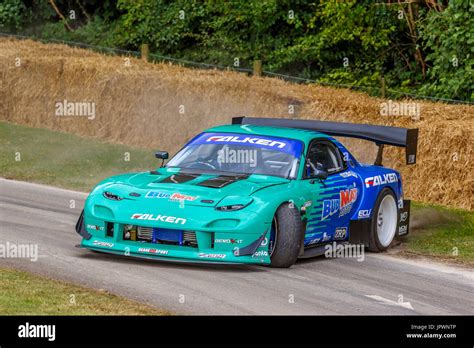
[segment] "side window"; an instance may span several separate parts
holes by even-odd
[[[321,168],[326,171],[330,174],[340,171],[344,169],[344,165],[341,156],[340,152],[336,146],[330,142],[322,140],[323,141],[316,141],[312,143],[308,151],[307,157],[308,167],[306,177],[311,176],[311,168]]]

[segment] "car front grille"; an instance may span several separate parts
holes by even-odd
[[[193,231],[183,231],[183,240],[184,242],[190,244],[188,245],[193,245],[197,246],[197,242],[196,233]]]
[[[197,247],[197,240],[195,231],[179,230],[174,230],[168,229],[147,227],[141,226],[133,226],[132,229],[136,228],[138,241],[161,244],[168,244],[186,246]]]
[[[152,241],[153,237],[153,228],[149,227],[147,227],[137,226],[137,236],[139,240]]]

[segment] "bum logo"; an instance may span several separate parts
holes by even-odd
[[[323,201],[323,206],[321,220],[324,220],[333,215],[339,212],[339,216],[343,216],[350,212],[354,202],[357,200],[358,192],[357,188],[353,188],[351,189],[341,190],[338,199],[331,199]]]

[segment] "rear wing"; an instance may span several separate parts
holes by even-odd
[[[408,165],[416,163],[418,136],[418,129],[411,129],[395,127],[339,122],[333,122],[310,120],[287,119],[277,118],[239,117],[232,117],[232,124],[268,126],[287,128],[293,128],[316,131],[333,136],[340,136],[349,137],[367,140],[376,143],[379,148],[375,165],[381,165],[382,161],[383,146],[388,145],[400,147],[405,147],[406,163]]]

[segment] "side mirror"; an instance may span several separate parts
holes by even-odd
[[[155,153],[155,157],[158,159],[160,159],[165,160],[169,158],[169,153],[165,151],[158,151]]]
[[[165,166],[164,165],[165,160],[168,159],[169,155],[169,153],[165,151],[158,151],[155,153],[155,157],[158,159],[162,159],[161,167]]]

